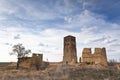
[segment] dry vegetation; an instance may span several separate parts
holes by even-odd
[[[16,70],[14,66],[14,68],[7,68],[9,67],[4,68],[0,68],[0,80],[120,80],[120,71],[114,69],[110,69],[106,68],[108,69],[91,68],[86,68],[78,67],[67,65],[53,65],[51,66],[50,66],[44,70],[38,70],[40,71],[34,70],[24,69],[24,70],[22,69]]]

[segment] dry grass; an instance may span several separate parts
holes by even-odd
[[[120,80],[120,71],[118,71],[114,69],[99,69],[95,68],[97,69],[93,68],[82,68],[74,66],[66,65],[52,65],[50,66],[44,70],[38,70],[40,71],[32,70],[23,70],[7,69],[2,69],[1,67],[0,72],[0,80]]]

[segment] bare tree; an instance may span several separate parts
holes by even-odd
[[[111,66],[113,66],[118,62],[114,59],[112,59],[108,61],[108,65]]]
[[[14,45],[11,53],[9,54],[12,55],[17,55],[18,60],[17,63],[17,70],[19,68],[20,58],[26,57],[30,52],[31,54],[31,50],[26,50],[24,46],[21,45],[23,44],[17,43],[19,44]]]

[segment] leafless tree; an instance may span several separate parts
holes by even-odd
[[[31,54],[31,50],[26,50],[24,46],[21,44],[19,43],[15,45],[11,48],[13,48],[11,53],[9,54],[12,55],[16,55],[18,60],[17,63],[17,70],[19,68],[20,58],[26,57],[30,52]]]

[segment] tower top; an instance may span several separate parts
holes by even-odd
[[[74,36],[70,35],[66,36],[63,38],[71,37],[76,38]]]

